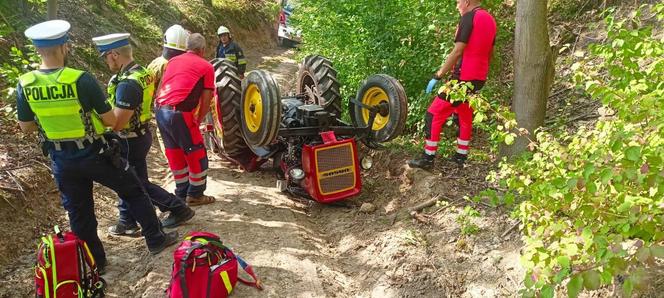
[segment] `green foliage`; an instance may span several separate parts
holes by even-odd
[[[473,221],[474,218],[480,217],[480,213],[474,209],[470,206],[465,206],[464,210],[457,216],[456,221],[460,226],[462,236],[463,235],[472,235],[478,233],[480,229]]]
[[[28,51],[24,53],[23,51],[15,47],[11,47],[8,62],[4,62],[0,67],[0,77],[2,78],[5,88],[2,95],[0,95],[0,99],[5,99],[11,102],[15,95],[15,88],[17,85],[19,76],[26,72],[30,71],[37,68],[40,61],[34,50],[34,46],[26,46]]]
[[[269,23],[276,21],[280,8],[279,4],[275,1],[239,0],[216,0],[212,2],[215,7],[223,11],[223,22],[233,19],[232,23],[226,25],[238,26],[247,29],[256,29],[262,24]]]
[[[453,46],[453,39],[459,17],[454,1],[397,0],[393,1],[375,0],[362,1],[346,0],[331,1],[309,0],[300,0],[293,16],[294,23],[303,30],[304,40],[302,55],[320,54],[330,58],[337,69],[339,78],[342,84],[342,97],[347,98],[354,95],[361,81],[373,73],[385,73],[398,78],[405,87],[409,100],[409,113],[408,126],[410,131],[420,130],[424,114],[432,99],[433,95],[425,95],[423,91],[434,73],[440,66]],[[497,41],[502,44],[508,35],[513,22],[505,22],[499,21],[502,31]],[[497,11],[502,1],[483,1],[483,6],[492,11]]]
[[[494,182],[525,199],[514,212],[522,222],[524,247],[522,261],[527,270],[524,295],[540,294],[551,298],[556,285],[566,285],[568,297],[576,297],[585,289],[591,290],[613,283],[617,275],[626,277],[622,286],[627,296],[642,281],[640,268],[647,267],[663,257],[664,223],[664,100],[664,42],[653,34],[653,28],[641,19],[640,11],[654,12],[659,23],[664,17],[664,4],[659,4],[649,9],[636,10],[627,19],[618,20],[611,16],[606,19],[608,34],[606,44],[593,45],[585,59],[574,65],[576,83],[591,96],[603,104],[604,116],[592,127],[569,133],[538,132],[531,145],[534,150],[512,164],[502,163],[499,171],[489,176]]]
[[[162,31],[159,27],[155,17],[155,15],[151,15],[147,7],[142,6],[129,9],[121,5],[118,1],[112,0],[106,2],[113,10],[124,15],[129,20],[133,27],[132,35],[137,36],[143,40],[148,40],[152,44],[158,44],[162,39]]]

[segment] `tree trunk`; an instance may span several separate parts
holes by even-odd
[[[518,126],[527,129],[530,135],[518,137],[512,145],[504,148],[503,153],[508,156],[514,156],[526,151],[530,139],[535,140],[535,131],[543,125],[546,113],[547,100],[554,75],[554,56],[550,46],[548,31],[547,10],[547,0],[517,0],[514,57],[514,95],[512,108],[515,113]]]
[[[47,5],[47,16],[48,20],[53,20],[57,18],[57,0],[48,0]]]

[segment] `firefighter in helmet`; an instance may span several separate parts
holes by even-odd
[[[216,50],[216,58],[225,58],[229,60],[234,63],[237,68],[239,77],[243,80],[246,67],[247,61],[241,48],[236,42],[232,40],[232,36],[229,29],[224,26],[220,26],[217,31],[217,34],[219,39],[219,43]]]

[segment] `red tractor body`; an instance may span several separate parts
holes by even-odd
[[[317,145],[304,145],[302,153],[302,165],[305,176],[301,185],[314,200],[323,203],[329,203],[354,196],[360,193],[362,187],[359,161],[356,142],[354,138],[342,140],[337,140],[333,133],[329,132],[334,139],[326,140],[323,144]]]

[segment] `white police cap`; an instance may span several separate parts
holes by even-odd
[[[42,47],[42,48],[55,46],[63,44],[68,41],[68,32],[71,27],[69,22],[62,20],[52,20],[40,23],[27,28],[24,33],[27,38],[31,39],[35,47]]]
[[[129,45],[129,41],[130,33],[113,33],[115,34],[110,34],[93,38],[92,40],[96,45],[99,52],[103,55],[108,51],[117,48]]]

